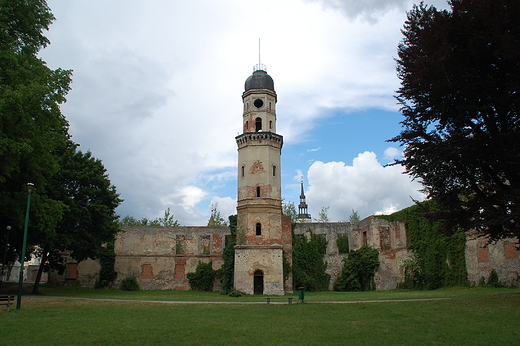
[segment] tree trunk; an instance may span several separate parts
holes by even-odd
[[[44,250],[42,254],[42,257],[38,272],[35,280],[32,292],[33,295],[39,294],[39,285],[44,268],[45,264],[47,261],[49,252],[46,250]]]

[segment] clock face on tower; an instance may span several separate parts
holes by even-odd
[[[263,106],[264,102],[260,99],[256,99],[253,103],[256,108],[259,108]]]

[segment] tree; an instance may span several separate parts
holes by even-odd
[[[164,217],[159,217],[153,220],[143,217],[139,220],[133,217],[128,215],[124,217],[119,220],[119,225],[122,227],[136,227],[140,226],[159,227],[161,226],[166,227],[175,227],[179,226],[179,222],[175,219],[174,215],[169,207],[164,211]]]
[[[322,223],[329,222],[330,222],[330,220],[328,216],[328,212],[329,208],[328,206],[326,207],[322,207],[320,212],[319,213],[319,218],[314,220],[318,222],[324,222]]]
[[[61,219],[58,223],[53,232],[42,234],[36,232],[35,236],[39,236],[38,244],[42,251],[42,256],[39,275],[34,286],[33,293],[37,293],[40,275],[47,260],[52,269],[59,269],[63,267],[63,253],[67,253],[78,262],[89,258],[98,258],[105,244],[113,241],[115,236],[119,231],[118,218],[115,211],[121,200],[110,180],[101,161],[94,158],[90,152],[84,153],[76,149],[76,145],[72,144],[60,155],[59,163],[60,169],[52,178],[49,183],[48,196],[54,200],[61,201],[65,206]]]
[[[353,209],[352,210],[351,214],[349,218],[349,222],[354,223],[362,221],[357,211]]]
[[[289,202],[285,203],[285,201],[282,205],[282,214],[291,217],[291,221],[292,225],[295,225],[297,221],[298,217],[298,213],[297,215],[295,204],[293,202]]]
[[[21,254],[22,232],[27,198],[26,183],[34,183],[36,188],[33,194],[27,250],[28,257],[37,243],[34,224],[38,226],[38,232],[45,234],[52,232],[61,218],[62,211],[65,206],[62,202],[48,197],[47,193],[49,181],[59,168],[59,158],[56,154],[57,150],[63,150],[69,144],[68,123],[61,113],[59,105],[65,102],[65,97],[70,88],[71,71],[59,69],[51,71],[38,56],[38,52],[50,42],[42,33],[48,29],[54,18],[44,0],[1,0],[0,6],[0,106],[0,225],[13,227],[13,231],[10,235],[10,242],[13,253]]]
[[[218,210],[218,203],[215,203],[211,205],[211,213],[210,218],[207,226],[224,227],[228,226],[228,224],[221,215],[221,214]]]
[[[320,248],[323,247],[323,241],[325,237],[311,234],[311,239],[307,239],[304,235],[293,235],[293,282],[295,288],[303,287],[308,291],[322,291],[327,290],[330,280],[330,275],[325,272],[327,268],[327,264],[323,259],[323,255],[320,251]],[[325,240],[325,250],[326,248],[326,239]]]
[[[413,7],[404,26],[403,39],[398,48],[397,72],[402,84],[397,93],[404,119],[402,132],[391,140],[405,145],[403,159],[396,162],[404,165],[407,173],[422,183],[428,196],[438,201],[442,207],[436,217],[445,220],[444,230],[451,231],[457,225],[465,229],[474,228],[490,235],[492,239],[520,235],[520,94],[520,26],[518,20],[520,13],[520,2],[516,0],[452,0],[450,10],[439,11],[422,3]]]

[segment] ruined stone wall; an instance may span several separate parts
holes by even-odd
[[[222,254],[226,236],[231,234],[228,227],[183,227],[124,227],[122,232],[117,234],[114,245],[115,257],[114,268],[118,275],[112,286],[119,287],[122,280],[129,276],[135,276],[142,289],[165,289],[186,290],[190,288],[187,273],[194,272],[199,262],[208,263],[212,261],[213,269],[218,270],[223,264]],[[69,285],[94,288],[99,278],[100,264],[98,260],[87,259],[78,263],[68,257],[65,272],[61,275],[54,271],[50,273],[49,282],[61,285]],[[215,282],[215,289],[219,289],[219,283]]]
[[[212,261],[213,269],[220,269],[223,263],[222,254],[226,235],[230,235],[229,227],[195,227],[183,226],[181,227],[125,227],[123,232],[118,234],[114,245],[114,249],[116,254],[115,269],[118,274],[115,284],[117,286],[128,276],[135,276],[142,289],[165,289],[186,290],[190,288],[186,273],[195,272],[197,264],[201,262],[208,263]]]
[[[309,238],[311,233],[324,235],[328,243],[326,253],[323,258],[327,263],[327,274],[331,275],[331,280],[329,285],[329,289],[333,289],[334,282],[341,273],[343,266],[343,260],[349,254],[340,254],[338,250],[337,241],[339,234],[348,235],[350,251],[356,250],[365,245],[369,246],[378,250],[380,265],[375,274],[376,290],[382,290],[393,289],[397,287],[397,284],[404,280],[404,274],[400,268],[401,259],[410,255],[407,248],[405,225],[400,222],[389,222],[383,219],[375,217],[369,217],[357,223],[343,222],[338,222],[324,223],[320,222],[314,223],[303,223],[297,224],[294,233],[297,234],[304,234]]]
[[[466,233],[467,240],[465,250],[466,264],[468,275],[468,280],[474,284],[478,284],[483,277],[486,282],[493,268],[497,272],[500,281],[505,284],[520,287],[519,277],[520,273],[520,266],[518,242],[518,238],[511,238],[505,239],[495,242],[489,242],[488,237],[483,237],[477,232],[471,231]]]

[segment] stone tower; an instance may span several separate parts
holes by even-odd
[[[276,109],[277,95],[274,89],[273,79],[267,74],[263,65],[259,64],[255,66],[253,74],[247,78],[243,95],[243,133],[236,137],[238,149],[238,198],[237,211],[238,215],[237,236],[237,244],[235,248],[235,266],[234,285],[236,289],[249,294],[266,294],[279,295],[284,294],[283,257],[284,251],[291,243],[290,220],[289,224],[289,232],[287,232],[287,223],[282,216],[282,209],[280,167],[280,160],[283,137],[276,133]]]

